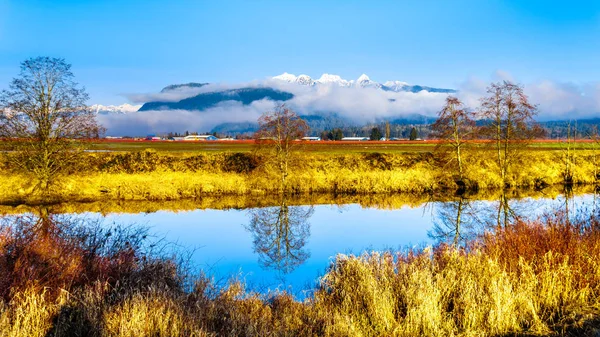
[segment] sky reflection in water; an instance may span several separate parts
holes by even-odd
[[[105,219],[105,223],[130,224],[148,226],[154,235],[165,238],[167,242],[175,242],[185,249],[195,249],[191,262],[195,268],[200,268],[223,284],[233,276],[243,281],[250,289],[265,292],[269,290],[287,290],[300,298],[304,297],[303,291],[312,289],[319,276],[323,275],[336,254],[359,254],[366,250],[404,249],[408,247],[421,247],[437,243],[440,238],[435,236],[435,226],[445,225],[451,234],[455,207],[449,202],[434,202],[414,207],[405,206],[394,210],[371,208],[365,208],[357,204],[338,206],[325,205],[305,206],[288,206],[283,199],[280,206],[259,209],[229,210],[160,211],[152,213],[124,214],[108,214]],[[490,226],[495,226],[494,218],[499,202],[468,200],[461,219],[461,235],[480,231],[484,228],[482,222],[487,221]],[[513,215],[532,217],[539,216],[546,210],[564,207],[564,196],[553,199],[538,199],[528,198],[508,200]],[[285,259],[285,240],[279,232],[268,232],[269,221],[288,229],[282,231],[289,234],[288,241],[300,245],[302,259],[291,266],[278,258]],[[574,215],[577,208],[592,207],[595,199],[593,193],[572,197],[569,207]],[[268,218],[265,224],[269,239],[261,241],[260,245],[255,242],[257,237],[261,239],[265,237],[265,226],[259,231],[251,225],[253,220]],[[270,251],[271,255],[256,250],[262,247],[276,247],[281,248]],[[451,243],[452,237],[441,238]],[[101,216],[94,213],[87,213],[92,217]],[[271,261],[267,268],[264,261]],[[273,243],[283,244],[282,248]],[[288,267],[277,268],[280,264]]]
[[[305,262],[286,276],[276,270],[264,268],[259,262],[259,255],[254,251],[252,234],[247,228],[251,218],[250,210],[199,210],[177,213],[162,211],[146,214],[112,214],[105,217],[108,222],[148,225],[157,236],[163,236],[170,242],[174,241],[185,247],[197,248],[193,258],[194,263],[218,279],[226,279],[233,275],[238,275],[255,289],[291,289],[295,293],[307,288],[324,273],[332,258],[338,253],[353,253],[358,254],[365,250],[399,249],[406,246],[421,245],[432,243],[426,234],[431,226],[431,211],[423,207],[386,210],[363,208],[357,204],[338,206],[320,205],[314,206],[314,212],[308,220],[310,231],[305,248],[310,255]]]

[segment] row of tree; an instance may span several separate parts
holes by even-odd
[[[464,184],[465,169],[463,157],[465,149],[472,144],[472,140],[482,138],[492,140],[487,144],[493,147],[499,174],[503,182],[507,184],[507,177],[513,163],[521,150],[533,139],[542,135],[542,130],[533,118],[537,113],[536,106],[530,103],[521,86],[507,81],[491,84],[487,89],[487,96],[482,98],[480,106],[475,109],[468,108],[456,97],[448,96],[444,107],[439,111],[437,120],[432,125],[435,137],[441,140],[441,149],[451,149],[452,154],[449,161],[455,162],[457,183]],[[281,181],[284,191],[293,148],[299,144],[295,140],[304,136],[309,130],[307,123],[288,107],[282,105],[275,110],[264,114],[259,120],[259,129],[256,134],[257,140],[267,140],[274,150],[273,158],[281,175]],[[327,139],[340,140],[343,136],[341,129],[334,129],[326,134]],[[372,128],[371,140],[379,140],[384,136],[378,128]],[[418,137],[414,127],[409,138],[413,140]],[[487,122],[482,126],[478,126],[474,120],[481,119]],[[389,136],[389,124],[386,124],[386,136]]]
[[[403,125],[391,124],[389,121],[380,126],[369,125],[361,127],[353,127],[349,126],[322,131],[319,136],[323,140],[340,141],[344,136],[355,137],[367,137],[371,140],[379,140],[383,138],[388,140],[394,138],[416,140],[420,134],[429,134],[428,125]]]

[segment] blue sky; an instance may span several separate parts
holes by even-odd
[[[0,89],[17,74],[19,62],[29,57],[41,55],[64,57],[72,65],[79,82],[85,85],[91,96],[90,103],[119,104],[126,101],[124,93],[155,92],[169,84],[193,81],[234,83],[253,80],[288,72],[318,77],[326,71],[352,80],[364,72],[376,81],[399,80],[417,84],[455,88],[471,77],[487,80],[498,70],[510,73],[517,80],[525,83],[546,80],[580,84],[599,81],[600,75],[600,2],[596,1],[251,1],[226,1],[82,0],[0,0]]]

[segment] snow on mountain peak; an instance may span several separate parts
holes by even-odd
[[[352,83],[342,78],[338,75],[336,75],[324,73],[316,82],[324,84],[337,84],[341,86],[348,86]]]
[[[320,82],[324,83],[327,82],[338,82],[342,81],[342,78],[338,75],[336,75],[324,73],[317,81]]]
[[[283,74],[276,76],[273,77],[273,79],[280,80],[292,83],[293,82],[295,82],[297,78],[294,74],[290,74],[286,72],[283,73]]]
[[[311,86],[315,84],[315,82],[310,76],[303,74],[301,75],[299,75],[296,79],[296,81],[298,84]]]
[[[382,85],[381,84],[371,80],[370,79],[366,74],[363,74],[357,79],[356,84],[357,86],[366,87],[376,88],[378,89],[382,87]]]
[[[357,80],[356,82],[358,83],[367,82],[371,82],[370,78],[365,74],[362,74]]]
[[[99,104],[91,105],[90,108],[97,114],[103,114],[112,113],[123,114],[138,111],[141,107],[141,105],[133,105],[126,103],[118,106],[112,105],[107,106]]]
[[[408,84],[407,82],[397,81],[386,81],[384,84],[385,86],[390,87],[395,87],[408,86]]]
[[[336,86],[345,87],[368,88],[396,92],[417,92],[423,90],[442,93],[450,93],[455,91],[451,89],[441,89],[409,85],[408,83],[400,81],[387,81],[383,84],[372,80],[365,74],[363,74],[355,81],[353,80],[349,81],[344,79],[337,75],[325,73],[317,80],[313,80],[310,76],[303,74],[299,76],[285,72],[283,74],[273,77],[273,79],[280,80],[305,86]]]

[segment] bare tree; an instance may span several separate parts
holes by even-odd
[[[432,126],[434,136],[442,141],[442,145],[448,145],[452,148],[453,154],[452,161],[456,161],[458,176],[461,181],[464,179],[464,173],[462,153],[468,144],[467,140],[471,139],[474,133],[475,123],[473,118],[474,114],[466,110],[462,102],[458,98],[451,96],[447,96],[446,103],[438,114],[438,118]]]
[[[488,96],[483,98],[481,102],[481,116],[490,122],[483,130],[485,134],[492,140],[496,153],[496,159],[502,181],[505,185],[509,184],[508,177],[512,164],[518,156],[519,150],[529,144],[531,140],[542,133],[540,128],[534,120],[537,110],[536,106],[530,103],[521,86],[508,81],[504,81],[499,83],[492,83],[487,89]]]
[[[85,89],[76,84],[70,65],[60,58],[36,57],[22,62],[20,74],[10,82],[8,90],[3,90],[0,94],[0,137],[11,142],[14,153],[8,157],[10,166],[21,172],[31,174],[37,182],[37,186],[46,192],[60,175],[73,168],[80,157],[81,149],[79,140],[92,137],[98,137],[103,129],[97,124],[94,113],[85,105],[88,98]]]
[[[293,151],[299,144],[298,139],[303,137],[309,130],[308,125],[295,112],[284,105],[280,105],[275,110],[264,113],[258,120],[259,130],[255,133],[255,137],[261,148],[269,150],[270,157],[268,162],[274,164],[280,176],[280,182],[283,191],[285,191],[287,186],[287,180],[293,155]]]

